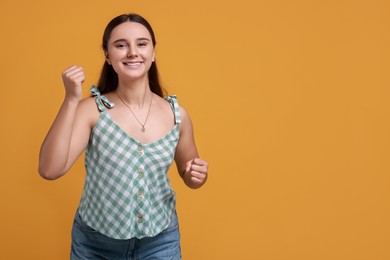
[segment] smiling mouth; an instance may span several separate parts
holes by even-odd
[[[123,64],[127,66],[137,66],[143,64],[143,62],[124,62]]]

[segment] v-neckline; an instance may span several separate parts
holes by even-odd
[[[103,116],[107,116],[106,117],[113,125],[116,129],[118,131],[125,135],[127,138],[140,145],[145,146],[151,146],[156,145],[164,141],[169,135],[179,127],[179,124],[177,123],[165,134],[161,137],[156,140],[152,141],[153,142],[144,143],[131,136],[129,133],[122,129],[118,124],[111,116],[107,111],[102,111],[100,114],[99,119],[96,123],[95,128],[97,124],[98,126],[99,121],[101,121]]]

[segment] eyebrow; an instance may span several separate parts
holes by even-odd
[[[138,41],[142,41],[145,40],[150,42],[150,39],[142,37],[140,38],[135,39]],[[114,43],[116,43],[124,41],[126,42],[127,40],[122,38],[120,39],[118,39],[113,42]]]

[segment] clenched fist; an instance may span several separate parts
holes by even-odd
[[[77,102],[81,100],[82,96],[82,91],[81,84],[84,82],[85,78],[84,71],[82,67],[76,66],[71,66],[62,73],[62,78],[64,83],[66,94],[66,98],[72,100],[77,101]]]
[[[183,178],[187,185],[188,186],[194,189],[200,188],[206,181],[207,180],[208,170],[208,163],[200,158],[196,158],[186,163],[186,170],[184,174],[183,173]]]

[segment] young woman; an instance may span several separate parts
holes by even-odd
[[[199,158],[194,139],[191,121],[188,114],[178,103],[175,96],[164,96],[165,92],[160,85],[155,57],[155,38],[152,28],[144,18],[136,14],[124,14],[115,18],[107,25],[103,37],[103,46],[105,61],[97,88],[91,87],[92,96],[82,100],[81,86],[85,78],[82,66],[72,66],[64,71],[62,76],[66,92],[64,101],[55,120],[42,145],[39,160],[39,174],[46,179],[53,180],[62,176],[69,170],[81,153],[85,150],[85,165],[87,173],[83,192],[72,230],[72,240],[71,259],[181,259],[180,240],[175,204],[175,194],[170,185],[167,172],[174,159],[179,173],[187,187],[195,189],[200,187],[207,181],[208,163]]]

